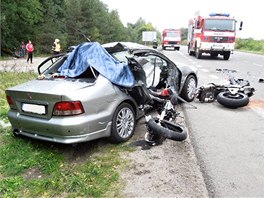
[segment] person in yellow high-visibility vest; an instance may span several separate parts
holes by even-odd
[[[60,53],[61,51],[60,40],[59,39],[55,39],[55,40],[52,46],[52,50],[54,54],[55,55]]]

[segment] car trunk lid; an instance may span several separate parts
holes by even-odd
[[[12,100],[10,106],[11,109],[15,109],[19,114],[29,116],[43,118],[47,119],[51,118],[54,106],[57,102],[61,102],[63,100],[63,96],[69,93],[72,93],[77,90],[82,89],[89,86],[92,86],[95,80],[89,79],[57,79],[53,80],[33,80],[17,86],[10,88],[6,90],[6,94],[8,98],[8,100]],[[74,83],[71,81],[75,81]]]

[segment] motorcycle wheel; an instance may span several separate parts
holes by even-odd
[[[217,101],[222,105],[229,108],[237,108],[245,106],[249,103],[249,98],[246,94],[242,93],[231,94],[230,92],[220,92],[217,96]]]
[[[179,125],[169,122],[165,120],[160,120],[157,118],[151,118],[147,123],[148,129],[155,135],[160,136],[176,141],[182,141],[186,139],[187,137],[187,130],[183,127]]]

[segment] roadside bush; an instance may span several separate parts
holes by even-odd
[[[236,44],[236,49],[248,51],[251,51],[259,53],[264,53],[264,40],[255,40],[252,38],[248,38],[246,39],[237,39]]]

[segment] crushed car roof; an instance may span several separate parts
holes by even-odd
[[[75,77],[80,75],[88,69],[86,68],[92,67],[96,70],[103,76],[115,84],[126,87],[133,87],[134,83],[134,77],[127,63],[120,62],[115,59],[107,52],[105,48],[101,46],[98,42],[87,42],[79,45],[71,52],[66,60],[63,64],[59,69],[60,75],[71,77]]]

